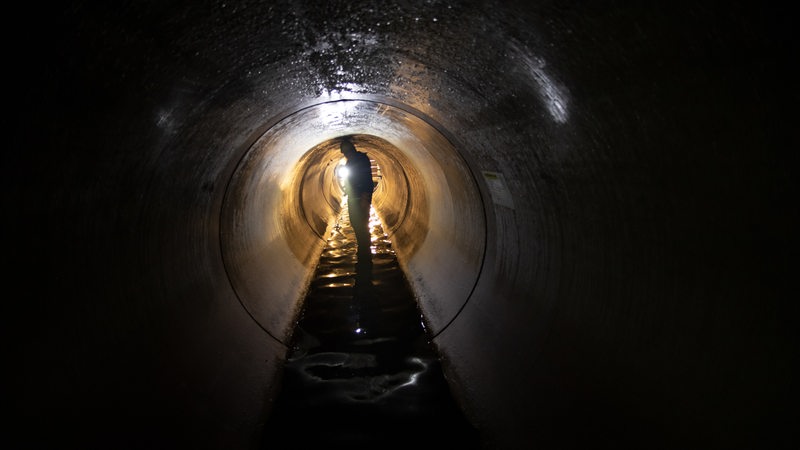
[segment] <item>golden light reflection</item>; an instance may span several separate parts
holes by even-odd
[[[352,250],[355,245],[355,238],[350,223],[347,208],[347,196],[342,197],[340,213],[327,241],[328,247],[325,252],[330,255],[335,254],[342,254]],[[391,246],[391,242],[384,230],[383,224],[374,207],[371,204],[369,215],[368,226],[370,233],[370,250],[373,255],[384,253],[393,253]],[[329,273],[319,277],[334,277],[340,275],[336,273]]]

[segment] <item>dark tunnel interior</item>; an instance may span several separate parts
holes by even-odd
[[[73,1],[51,6],[17,5],[22,24],[4,29],[7,89],[6,149],[2,154],[6,261],[3,323],[5,431],[0,442],[9,448],[172,448],[257,449],[279,385],[278,379],[306,289],[343,201],[335,170],[341,159],[336,138],[349,134],[375,161],[374,203],[432,337],[451,391],[487,449],[550,448],[792,448],[796,447],[797,353],[793,258],[797,256],[796,38],[788,7],[753,1],[674,3],[515,1],[232,1]]]

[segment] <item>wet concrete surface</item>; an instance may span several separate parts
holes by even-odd
[[[325,247],[310,286],[299,321],[293,335],[290,353],[284,368],[281,389],[263,435],[262,449],[306,449],[319,445],[336,448],[355,445],[386,449],[448,444],[461,449],[481,449],[479,433],[465,418],[452,396],[442,371],[438,355],[431,342],[412,292],[400,267],[390,241],[373,209],[370,215],[372,258],[368,261],[357,261],[355,237],[349,223],[346,206],[344,205]]]

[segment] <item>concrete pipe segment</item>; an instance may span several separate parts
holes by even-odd
[[[619,2],[237,1],[70,2],[46,7],[18,5],[17,27],[6,27],[6,143],[3,158],[4,289],[4,447],[258,449],[302,298],[342,200],[334,172],[341,158],[335,139],[348,133],[381,167],[374,203],[412,287],[457,401],[489,449],[548,448],[777,448],[790,443],[796,430],[788,412],[797,394],[792,257],[797,256],[796,143],[792,138],[796,75],[789,63],[798,55],[787,12],[761,2],[625,4]]]

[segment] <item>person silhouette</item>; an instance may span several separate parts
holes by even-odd
[[[340,151],[347,160],[345,166],[348,172],[344,182],[344,189],[347,196],[348,214],[357,242],[357,263],[366,263],[371,262],[371,243],[368,223],[373,191],[375,186],[372,176],[371,162],[367,154],[356,149],[351,136],[343,136],[340,141]]]

